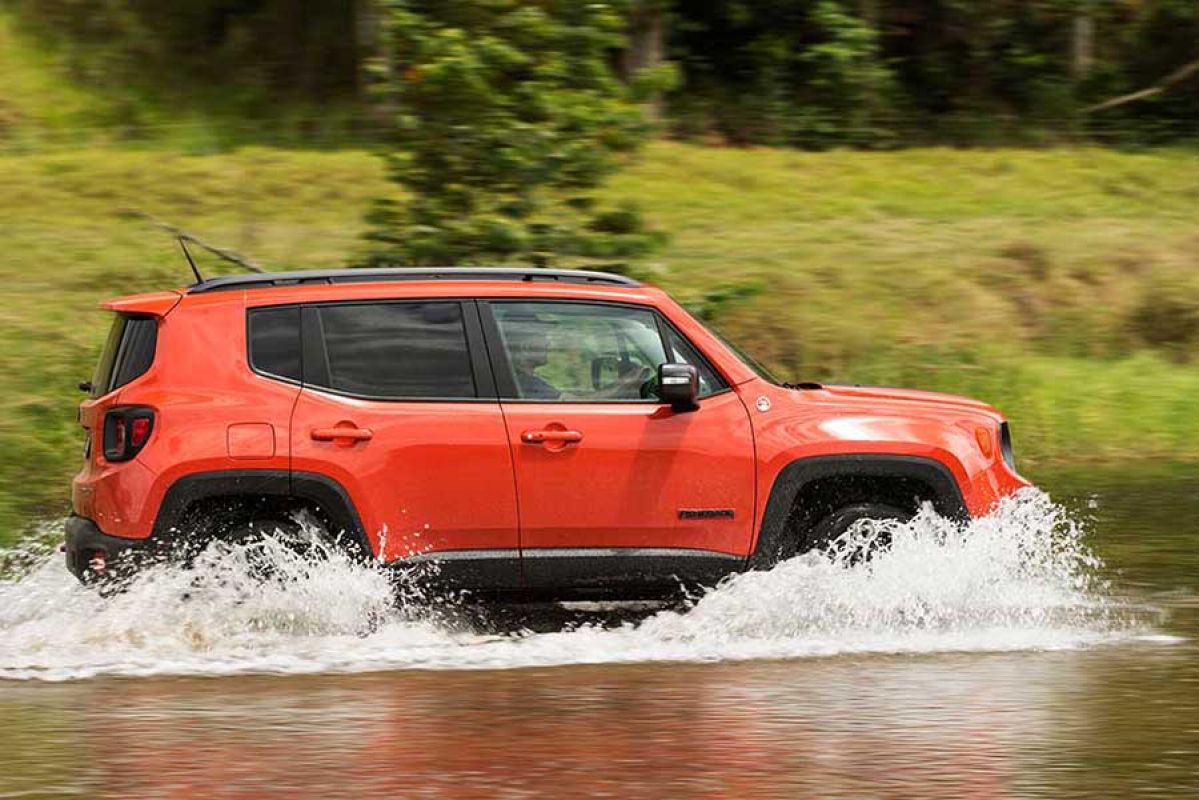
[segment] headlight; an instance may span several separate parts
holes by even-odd
[[[1016,467],[1009,423],[1005,421],[1000,425],[1000,443],[1001,453],[1004,461],[1007,466],[1012,472],[1016,472]]]

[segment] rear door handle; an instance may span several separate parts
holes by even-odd
[[[340,426],[328,428],[316,428],[311,431],[311,439],[318,441],[334,441],[338,440],[359,441],[366,441],[373,438],[373,432],[367,429]]]
[[[526,431],[521,434],[521,440],[526,444],[559,443],[563,444],[580,442],[583,438],[583,433],[572,430],[562,430],[547,429],[543,430],[534,430]]]

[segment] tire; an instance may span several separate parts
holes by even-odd
[[[246,548],[246,556],[252,575],[263,581],[279,577],[277,564],[273,562],[266,545],[267,539],[277,543],[304,559],[313,559],[317,553],[316,544],[306,536],[300,524],[288,516],[269,516],[236,522],[225,530],[219,540],[230,545]]]
[[[859,521],[868,520],[886,523],[906,523],[913,518],[912,512],[890,505],[879,503],[855,503],[838,508],[818,521],[812,528],[805,547],[801,551],[817,550],[838,557],[850,563],[867,561],[880,552],[885,552],[890,546],[890,533],[885,527],[873,532],[864,539],[847,541],[846,536]]]

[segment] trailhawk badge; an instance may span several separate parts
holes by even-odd
[[[768,412],[771,408],[771,402],[769,398],[765,396],[759,396],[756,401],[756,408],[761,412]]]

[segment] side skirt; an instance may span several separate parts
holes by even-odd
[[[641,589],[676,589],[681,586],[713,586],[727,575],[744,571],[744,557],[706,550],[663,548],[545,548],[547,549],[443,551],[418,555],[393,562],[390,566],[401,569],[428,565],[428,577],[433,581],[458,587],[497,590],[522,588],[534,591],[618,590],[634,594]],[[520,563],[524,581],[518,586],[513,583],[514,563]]]

